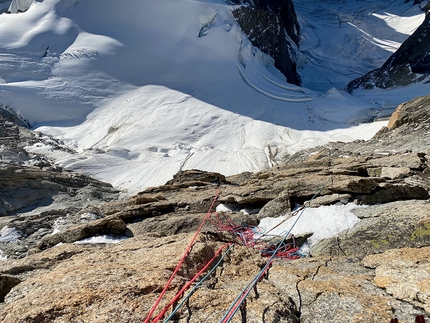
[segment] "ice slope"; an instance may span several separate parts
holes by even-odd
[[[301,49],[299,72],[302,78],[303,86],[318,90],[326,90],[332,87],[343,88],[351,81],[382,65],[387,59],[418,27],[424,21],[424,16],[419,6],[410,2],[395,0],[382,1],[376,0],[348,0],[342,1],[328,0],[322,1],[310,0],[294,1],[301,26]]]
[[[377,117],[386,115],[399,103],[427,89],[417,87],[398,96],[397,92],[351,95],[332,87],[325,74],[312,63],[300,66],[307,89],[287,84],[284,77],[274,68],[272,59],[252,46],[235,22],[228,6],[221,1],[173,0],[129,0],[125,2],[114,0],[51,0],[33,3],[26,13],[0,16],[0,104],[15,112],[37,130],[60,139],[76,153],[66,153],[38,144],[32,150],[48,154],[61,165],[111,183],[131,194],[150,186],[163,184],[181,169],[198,168],[230,175],[244,171],[255,171],[278,164],[287,155],[301,149],[339,140],[369,139],[385,122],[367,123]],[[323,54],[326,41],[339,45],[344,39],[321,38],[321,46],[314,46],[310,31],[313,27],[306,24],[301,56],[308,58],[314,55],[324,67],[339,64],[329,76],[337,86],[345,79],[345,69],[352,64],[349,55]],[[317,37],[326,37],[338,27],[335,22],[338,16],[334,13],[331,21],[321,14],[312,19],[304,4],[318,5],[317,1],[307,0],[297,10],[302,22],[310,21],[324,32]],[[329,1],[324,2],[340,14],[349,9],[360,12],[355,2],[343,1],[343,7]],[[409,11],[407,16],[398,16],[394,27],[385,29],[397,34],[404,24],[411,25]],[[371,20],[377,20],[393,2],[368,1],[378,6]],[[358,49],[381,48],[375,42],[363,40],[358,44],[352,42]],[[353,59],[356,65],[374,59],[370,50],[368,58],[363,54]],[[424,16],[412,7],[414,25]],[[360,29],[365,30],[366,17],[363,13]],[[390,51],[384,50],[377,59],[390,55]],[[361,33],[356,27],[350,32]]]

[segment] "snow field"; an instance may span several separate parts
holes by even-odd
[[[101,1],[52,0],[33,3],[28,11],[22,14],[0,15],[0,104],[14,111],[35,129],[60,140],[76,153],[54,150],[51,146],[38,144],[28,149],[49,155],[60,165],[110,183],[128,195],[136,193],[147,187],[165,184],[178,170],[196,168],[230,175],[246,171],[257,171],[281,163],[284,157],[299,150],[324,144],[331,141],[348,141],[371,138],[387,121],[371,122],[388,116],[396,106],[416,94],[429,92],[423,87],[416,86],[406,91],[384,91],[361,92],[351,95],[339,89],[346,81],[387,59],[391,52],[373,39],[380,39],[398,45],[424,18],[418,7],[394,1],[384,2],[379,0],[331,2],[322,3],[312,0],[295,3],[302,26],[302,43],[298,59],[305,87],[287,84],[284,77],[274,66],[273,59],[253,47],[237,25],[230,11],[232,7],[221,1],[130,0],[126,3],[110,0]],[[305,63],[308,59],[319,64]]]

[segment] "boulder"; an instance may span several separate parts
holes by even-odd
[[[183,187],[192,186],[200,186],[209,184],[213,184],[217,185],[225,182],[226,180],[224,175],[217,173],[213,172],[209,172],[193,169],[191,170],[180,171],[174,175],[173,179],[167,182],[166,185],[179,185]]]
[[[313,207],[314,208],[325,205],[331,205],[339,203],[346,204],[349,202],[352,202],[353,199],[351,194],[331,194],[330,195],[326,195],[317,197],[312,200],[304,202],[309,203],[309,207]]]
[[[107,235],[124,236],[126,232],[126,225],[123,220],[122,220],[116,216],[110,216],[88,223],[69,228],[68,230],[50,235],[45,235],[38,244],[37,247],[42,250],[52,247],[61,243],[69,243],[81,240],[86,238],[103,235]]]
[[[266,204],[264,206],[259,212],[257,218],[257,219],[261,219],[267,217],[277,217],[283,215],[290,212],[291,210],[291,203],[290,198],[287,192],[286,192],[275,198]]]
[[[364,265],[370,268],[375,268],[375,284],[379,287],[384,289],[391,295],[396,298],[412,304],[417,307],[423,308],[426,313],[430,313],[430,247],[425,247],[421,248],[406,248],[390,250],[380,254],[366,256],[362,261]]]

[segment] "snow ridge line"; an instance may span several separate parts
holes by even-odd
[[[288,102],[306,102],[315,100],[318,98],[309,98],[309,97],[293,99],[294,98],[287,98],[274,95],[267,92],[261,89],[255,85],[250,82],[250,81],[245,74],[245,73],[239,62],[235,62],[239,73],[243,81],[249,86],[256,91],[270,98],[277,100]]]
[[[276,82],[270,79],[263,74],[259,71],[257,71],[260,75],[261,76],[266,80],[272,84],[276,86],[286,90],[303,94],[305,94],[305,93],[302,89],[294,87],[289,87]]]

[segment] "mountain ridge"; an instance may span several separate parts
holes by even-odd
[[[312,256],[296,260],[278,260],[271,266],[268,277],[258,283],[256,295],[251,294],[247,305],[237,316],[256,320],[275,319],[284,322],[312,322],[322,320],[369,322],[375,318],[388,322],[393,316],[407,322],[415,316],[429,312],[426,284],[429,276],[424,273],[429,263],[428,217],[430,181],[429,150],[423,151],[422,140],[430,125],[421,118],[428,116],[430,101],[429,96],[413,100],[398,108],[388,127],[368,142],[334,143],[294,154],[286,163],[255,174],[247,173],[226,177],[221,174],[192,170],[182,171],[164,186],[149,188],[133,197],[71,210],[56,210],[25,217],[10,218],[4,223],[9,230],[2,230],[2,251],[12,258],[0,263],[1,293],[6,300],[0,304],[0,316],[4,322],[49,320],[53,322],[80,320],[96,322],[115,320],[119,322],[143,321],[186,244],[208,210],[219,184],[221,192],[215,204],[230,204],[230,210],[218,211],[220,217],[238,224],[257,225],[263,217],[288,215],[294,203],[303,203],[312,209],[324,205],[343,204],[349,201],[374,204],[370,207],[353,210],[360,220],[357,225],[336,237],[320,240],[309,249]],[[247,248],[241,244],[239,236],[223,231],[213,223],[206,224],[194,247],[183,274],[174,284],[184,285],[195,266],[202,266],[223,243],[232,242],[236,244],[231,255],[189,301],[188,306],[176,314],[175,320],[182,321],[218,320],[240,289],[266,262],[257,250]],[[72,244],[76,239],[108,233],[129,237],[116,245]],[[20,236],[5,242],[6,232],[20,232]],[[238,209],[257,210],[248,213]],[[419,262],[419,267],[407,265]],[[173,297],[173,289],[166,296]],[[414,299],[411,290],[419,296]]]
[[[417,83],[422,82],[427,85],[430,81],[428,79],[430,73],[430,57],[427,50],[430,45],[430,15],[428,9],[424,21],[417,29],[381,67],[368,73],[361,78],[351,81],[346,88],[349,92],[359,88],[363,88],[368,90],[376,87],[384,89],[402,86],[406,86],[412,83]]]
[[[126,83],[138,75],[121,78],[124,65],[108,67],[109,77],[97,70],[105,61],[115,62],[115,50],[140,49],[119,31],[105,35],[104,24],[92,26],[78,10],[94,6],[94,1],[75,3],[57,0],[51,3],[40,1],[20,16],[0,16],[0,30],[11,30],[10,17],[24,23],[44,17],[46,34],[35,31],[13,42],[14,51],[4,49],[12,44],[0,40],[0,49],[6,52],[0,68],[0,98],[17,116],[0,109],[0,229],[0,319],[5,323],[26,322],[140,322],[144,321],[184,252],[187,256],[161,303],[162,308],[212,259],[219,263],[186,301],[181,293],[175,303],[184,300],[183,307],[166,312],[177,322],[223,321],[230,305],[250,282],[257,282],[232,321],[281,322],[389,322],[393,317],[408,323],[417,315],[430,316],[430,217],[429,193],[430,189],[430,98],[425,83],[384,92],[356,90],[353,96],[334,88],[322,93],[286,83],[270,57],[258,50],[239,30],[232,17],[218,1],[186,1],[169,16],[176,30],[163,29],[155,14],[152,18],[161,48],[184,54],[170,57],[160,50],[158,58],[144,63],[148,72],[159,71],[149,67],[165,60],[166,75],[156,75],[157,79],[182,76],[184,81],[170,88],[166,84],[136,87]],[[80,124],[39,127],[35,133],[20,121],[40,109],[41,115],[59,103],[57,116],[69,105],[89,104],[66,116],[79,123],[75,113],[87,113],[102,94],[109,96],[121,87],[121,96],[106,101]],[[315,62],[322,44],[310,50],[319,30],[312,34],[309,23],[324,27],[315,20],[302,25],[302,54]],[[360,34],[366,28],[351,16],[342,16],[333,0],[333,15],[338,18],[341,35],[346,28]],[[286,259],[277,259],[268,266],[267,252],[285,235]],[[52,33],[69,45],[66,49],[28,41]],[[253,153],[238,159],[257,167],[227,173],[242,148]],[[216,65],[187,65],[187,55],[203,58]],[[260,237],[276,224],[279,231],[261,247]],[[139,184],[126,196],[116,188],[133,180]],[[193,74],[199,66],[207,71],[222,70],[208,81],[203,74]],[[185,250],[206,217],[210,220],[203,227],[189,253]],[[160,13],[163,2],[146,2],[152,13]],[[347,2],[351,13],[363,13],[360,2]],[[353,126],[391,115],[390,121]],[[210,47],[221,38],[233,47]],[[182,92],[194,81],[190,75],[199,77],[199,86]],[[372,10],[381,17],[380,2],[374,0]],[[151,185],[149,178],[155,177],[164,178],[163,184]],[[233,244],[228,255],[220,256],[225,244]],[[313,4],[309,12],[321,9],[315,0],[300,5]],[[170,67],[182,65],[192,67],[187,73]],[[145,155],[152,163],[144,171],[137,166],[146,162]],[[177,41],[182,47],[167,46],[166,39]],[[86,172],[108,179],[104,182],[82,173]],[[365,48],[378,38],[366,36]],[[59,76],[76,84],[56,83]],[[224,110],[212,108],[222,98]],[[406,12],[416,19],[417,6]],[[186,12],[192,19],[174,20]],[[226,89],[220,98],[213,87]],[[84,92],[75,92],[73,86],[87,87]],[[52,28],[52,22],[61,22],[63,28]],[[47,87],[41,93],[38,76]],[[208,52],[195,51],[194,42]],[[53,12],[49,6],[54,3],[61,10]],[[400,1],[394,11],[406,8]],[[102,80],[97,90],[89,86]],[[150,34],[141,34],[142,39],[151,40]],[[304,83],[309,82],[309,74],[304,73]],[[175,39],[176,32],[187,37]],[[233,127],[235,135],[225,135]],[[339,24],[335,18],[327,24]],[[219,164],[210,163],[219,157]]]

